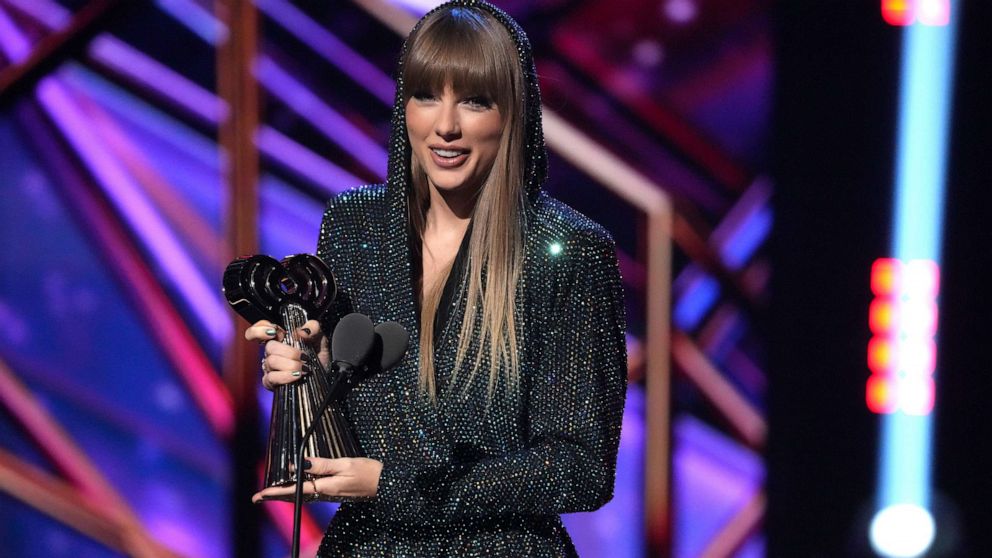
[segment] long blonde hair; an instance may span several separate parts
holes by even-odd
[[[522,221],[525,201],[524,184],[524,81],[515,43],[506,29],[491,15],[481,10],[463,7],[438,10],[426,18],[410,38],[402,73],[404,103],[419,92],[440,92],[449,84],[455,92],[485,96],[495,102],[503,119],[503,131],[498,152],[489,175],[477,195],[468,247],[466,306],[459,333],[454,375],[468,372],[466,387],[472,383],[483,364],[489,365],[488,391],[491,398],[499,382],[500,370],[505,368],[508,387],[515,387],[519,379],[517,321],[514,311],[523,258]],[[421,306],[420,363],[420,387],[433,402],[437,399],[434,356],[434,322],[444,285],[451,270],[450,266],[424,296]],[[409,204],[411,226],[419,239],[423,238],[430,193],[426,174],[411,156],[410,175],[412,185]],[[477,338],[474,329],[481,317],[481,322]]]

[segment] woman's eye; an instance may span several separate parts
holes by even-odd
[[[486,109],[493,107],[493,102],[486,97],[482,96],[474,96],[474,97],[465,98],[464,102],[469,105],[475,108]]]
[[[430,101],[436,99],[436,96],[433,94],[425,92],[416,92],[411,96],[415,99],[419,101]]]

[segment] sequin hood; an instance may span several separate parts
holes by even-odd
[[[506,28],[515,44],[525,84],[524,98],[525,126],[525,190],[530,201],[535,202],[547,175],[547,154],[543,132],[540,90],[530,42],[525,33],[515,21],[501,9],[487,2],[478,0],[453,0],[436,7],[419,20],[402,48],[395,74],[397,87],[391,121],[388,161],[388,185],[391,195],[405,196],[411,187],[409,176],[411,150],[406,125],[405,102],[405,90],[402,77],[404,69],[403,65],[410,42],[409,37],[435,12],[453,7],[475,8],[489,13]]]

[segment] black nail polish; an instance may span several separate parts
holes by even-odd
[[[306,470],[310,469],[312,467],[312,463],[308,460],[304,460],[303,463],[303,469]]]

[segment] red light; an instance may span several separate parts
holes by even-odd
[[[902,412],[914,415],[930,414],[934,406],[935,386],[932,376],[936,366],[936,344],[933,340],[937,330],[938,310],[939,267],[936,262],[928,260],[913,260],[905,262],[890,258],[882,258],[873,263],[871,277],[871,288],[876,297],[871,303],[869,311],[869,323],[873,336],[868,345],[868,366],[872,374],[866,386],[866,401],[870,410],[876,413]]]
[[[916,18],[915,9],[915,0],[882,0],[882,5],[881,7],[883,19],[889,24],[895,26],[906,26],[912,24]]]
[[[923,25],[932,26],[947,26],[950,18],[950,0],[882,0],[881,7],[882,16],[886,23],[895,26],[907,26],[917,22]]]
[[[869,313],[869,326],[873,334],[878,335],[888,335],[893,333],[893,329],[897,324],[895,317],[895,305],[891,299],[877,299],[871,302]]]
[[[895,372],[895,356],[891,340],[887,338],[874,337],[870,340],[868,348],[868,364],[871,371],[876,374],[883,374]]]
[[[873,375],[867,380],[866,395],[866,402],[869,409],[873,412],[879,414],[888,414],[897,411],[897,394],[894,388],[896,387],[892,377],[881,375]]]
[[[901,267],[899,260],[890,258],[877,259],[872,265],[871,276],[871,289],[873,294],[878,297],[892,296],[898,289],[899,271]]]

